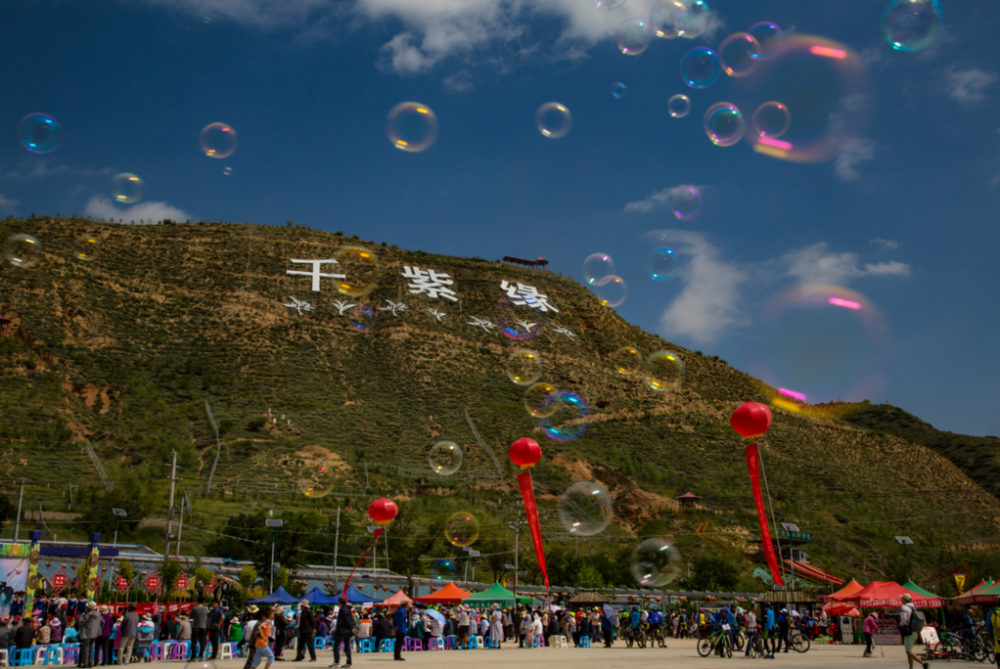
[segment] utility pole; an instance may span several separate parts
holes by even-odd
[[[190,505],[190,501],[185,487],[181,489],[184,491],[184,498],[181,502],[180,507],[180,520],[179,529],[175,546],[176,548],[175,553],[176,557],[180,558],[182,533],[183,527],[183,519],[185,507]]]
[[[513,529],[515,533],[515,544],[514,567],[514,580],[513,593],[516,599],[518,579],[519,559],[519,530],[520,526],[526,524],[528,521],[517,518],[509,523],[509,527]]]
[[[170,487],[168,507],[168,515],[166,529],[164,557],[168,557],[170,553],[171,534],[174,509],[174,497],[176,477],[176,473],[177,453],[174,449],[172,458],[170,482]]]
[[[284,522],[280,519],[266,519],[266,526],[273,528],[271,533],[272,549],[271,553],[270,586],[270,593],[273,593],[274,560],[276,536],[277,530],[276,528],[281,528]]]
[[[387,572],[390,568],[389,557],[388,536],[388,532],[383,532],[383,536],[385,540],[385,554],[386,566]]]
[[[18,539],[20,521],[21,519],[23,496],[25,483],[31,480],[23,477],[20,480],[20,490],[17,514],[15,529],[15,533],[14,542],[16,543]]]
[[[336,573],[338,557],[339,541],[339,532],[341,508],[342,507],[338,506],[337,511],[337,515],[335,535],[335,545],[333,566],[334,572],[334,578],[336,578]]]

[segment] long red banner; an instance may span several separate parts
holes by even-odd
[[[347,599],[347,591],[352,577],[355,572],[375,545],[381,535],[384,531],[384,528],[375,529],[373,540],[371,544],[358,561],[346,579],[343,590],[343,596]]]
[[[544,578],[545,586],[549,589],[549,578],[548,578],[537,507],[534,495],[530,470],[526,470],[517,476],[522,496],[524,507],[530,530],[538,564]]]
[[[761,491],[759,468],[759,452],[757,443],[752,443],[745,448],[745,455],[749,474],[752,486],[752,490],[758,513],[761,530],[761,539],[762,549],[772,574],[775,585],[784,586],[771,538]]]

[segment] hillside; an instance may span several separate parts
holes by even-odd
[[[506,523],[519,497],[505,447],[524,433],[540,441],[546,457],[533,473],[542,497],[546,541],[555,550],[570,545],[554,511],[556,497],[571,481],[592,476],[604,482],[616,498],[616,518],[607,535],[579,542],[581,554],[634,545],[637,535],[673,533],[686,556],[723,555],[749,574],[758,529],[739,438],[729,427],[728,416],[744,399],[766,400],[759,382],[714,357],[680,348],[625,322],[570,277],[479,259],[447,257],[313,230],[213,223],[128,226],[77,219],[0,221],[0,239],[24,232],[41,239],[46,251],[36,268],[0,268],[0,313],[13,321],[13,337],[0,340],[0,438],[5,495],[15,497],[14,479],[27,476],[26,508],[66,511],[73,484],[85,487],[101,483],[84,443],[89,439],[109,477],[149,493],[142,515],[164,518],[170,451],[177,451],[181,484],[194,501],[193,531],[184,530],[184,550],[199,554],[229,516],[265,505],[273,509],[314,509],[327,517],[374,492],[412,501],[417,520],[453,511],[473,509],[488,532],[482,537],[514,543]],[[818,418],[775,410],[775,425],[761,444],[779,522],[795,522],[815,539],[806,549],[816,564],[841,576],[897,574],[902,558],[893,536],[907,533],[917,542],[908,556],[918,575],[926,575],[967,559],[943,554],[950,547],[979,547],[996,539],[1000,525],[996,478],[979,473],[983,460],[965,460],[918,429],[903,431],[874,416],[884,408],[865,405],[845,419]],[[524,408],[524,389],[506,378],[508,354],[526,346],[541,354],[544,381],[584,397],[592,413],[585,436],[565,443],[548,439]],[[309,276],[286,274],[311,269],[290,259],[330,259],[338,248],[356,244],[375,252],[383,272],[376,289],[362,299],[347,299],[324,277],[315,293]],[[553,308],[538,338],[522,345],[475,321],[496,322],[502,281],[535,286]],[[612,366],[611,357],[622,346],[673,351],[683,359],[687,377],[675,393],[654,393],[638,375],[623,376]],[[457,301],[408,293],[405,266],[449,274]],[[428,465],[429,446],[444,438],[461,444],[466,455],[459,475],[437,476]],[[90,515],[47,525],[62,538],[81,535],[96,522],[97,493],[81,504],[78,490],[75,510]],[[101,240],[98,258],[86,263],[73,258],[74,239],[86,233]],[[370,307],[377,315],[371,330],[359,329],[335,302]],[[206,488],[218,448],[204,406],[207,399],[220,430],[222,446],[211,492]],[[703,497],[702,509],[681,514],[672,498],[690,490]],[[502,478],[466,422],[466,411],[501,463]],[[131,536],[163,549],[163,529],[133,530]],[[724,552],[695,534],[705,520],[707,533],[731,549]]]

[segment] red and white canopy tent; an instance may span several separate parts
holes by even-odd
[[[835,595],[830,598],[832,602],[850,602],[861,608],[899,608],[903,605],[902,594],[910,594],[913,604],[918,608],[943,608],[944,600],[939,597],[927,597],[909,590],[898,583],[892,582],[881,582],[875,581],[853,595],[841,596]]]
[[[426,604],[437,604],[452,605],[459,604],[465,599],[471,596],[471,592],[463,590],[453,583],[449,583],[439,590],[428,595],[421,597],[413,598],[415,602]]]
[[[853,579],[838,591],[829,595],[818,597],[819,602],[824,603],[828,603],[836,600],[836,598],[848,598],[854,595],[864,589],[864,586],[859,583],[854,579]]]
[[[993,580],[984,580],[971,589],[960,595],[952,599],[951,604],[954,606],[959,606],[968,605],[976,603],[976,596],[992,588],[997,583]]]

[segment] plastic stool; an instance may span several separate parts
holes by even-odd
[[[404,651],[410,651],[423,650],[423,645],[422,640],[412,637],[406,637],[404,641]]]
[[[64,656],[63,660],[65,664],[79,664],[79,652],[80,650],[79,645],[71,644],[64,647]],[[6,664],[5,658],[0,659],[0,663]]]
[[[427,650],[444,650],[444,639],[439,637],[431,637],[428,641],[427,646]]]
[[[219,658],[220,660],[231,659],[235,658],[233,651],[233,644],[229,643],[225,643],[221,645]]]
[[[15,649],[12,664],[11,666],[27,666],[33,664],[34,656],[35,652],[33,648],[27,648],[25,649]]]
[[[395,639],[383,639],[380,643],[379,648],[379,652],[388,653],[393,653],[395,648]]]
[[[455,649],[457,645],[457,636],[448,636],[444,638],[444,648],[447,650]]]
[[[326,648],[326,641],[325,637],[316,637],[314,640],[314,649],[321,650]]]
[[[591,637],[588,635],[584,635],[579,637],[579,648],[591,648]]]
[[[366,638],[357,640],[356,648],[356,652],[360,654],[368,653],[372,653],[374,644],[372,638]]]
[[[187,642],[180,641],[170,645],[169,655],[167,659],[172,660],[187,660]]]

